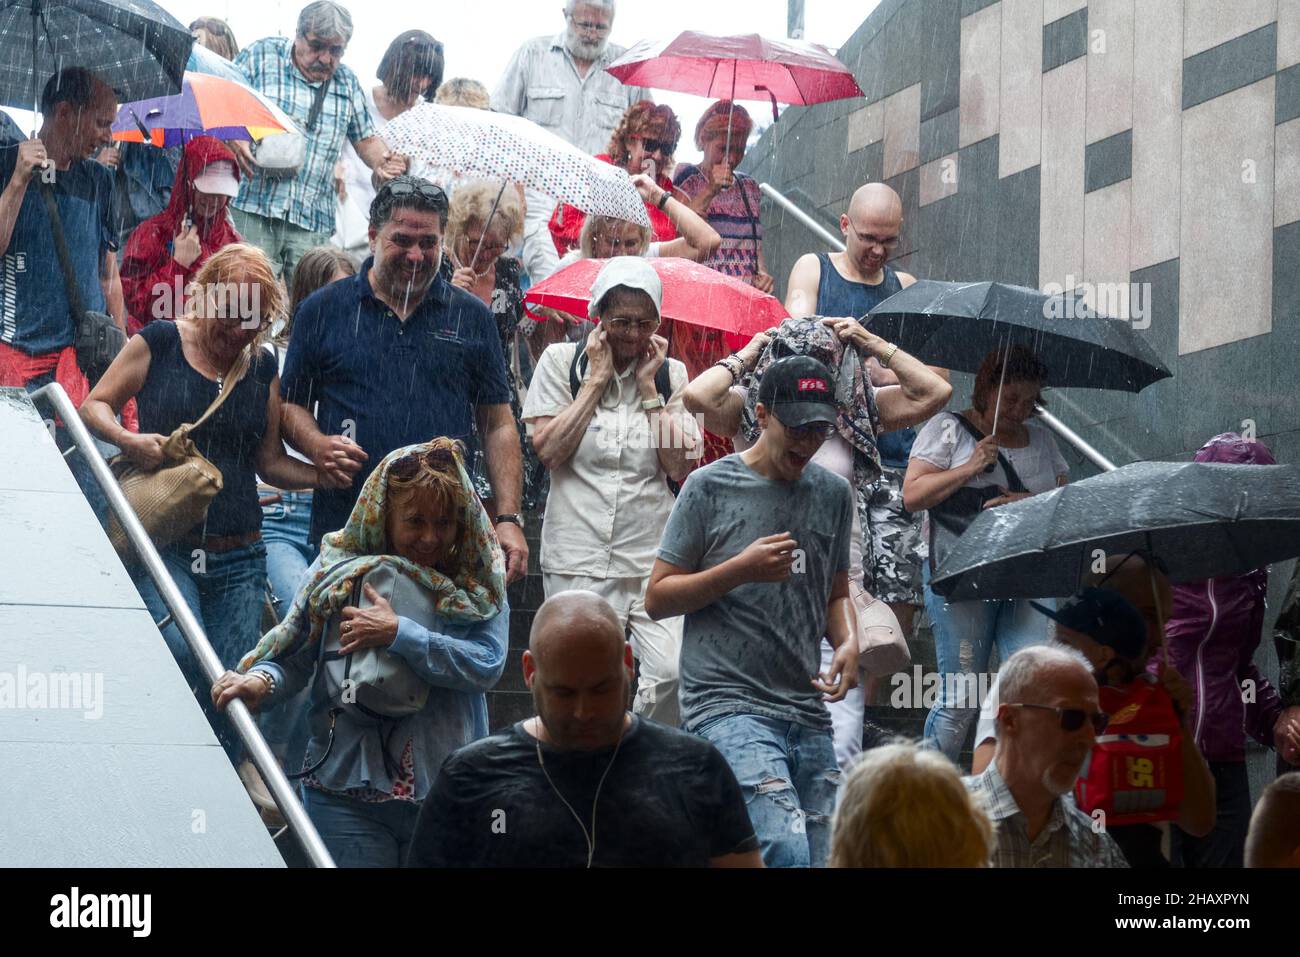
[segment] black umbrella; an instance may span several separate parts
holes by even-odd
[[[1191,581],[1239,573],[1300,555],[1300,469],[1290,465],[1237,465],[1198,463],[1139,462],[983,512],[952,547],[932,580],[932,589],[949,600],[1058,597],[1074,594],[1099,556],[1123,555],[1146,548],[1164,562],[1171,581]]]
[[[1072,291],[1053,295],[1035,289],[993,282],[961,283],[921,280],[880,303],[864,318],[866,328],[928,364],[964,372],[976,372],[985,356],[996,349],[1026,345],[1048,365],[1048,386],[1097,388],[1136,392],[1171,374],[1152,349],[1125,323],[1100,316]]]
[[[193,39],[188,29],[158,5],[148,0],[0,0],[0,105],[34,109],[39,92],[57,70],[75,65],[91,70],[116,90],[122,102],[179,93]]]

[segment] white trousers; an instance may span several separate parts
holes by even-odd
[[[680,723],[678,696],[679,662],[683,631],[683,618],[679,616],[659,621],[652,620],[646,612],[644,601],[648,578],[592,578],[543,572],[543,586],[547,599],[562,591],[585,590],[594,592],[610,603],[629,636],[640,670],[633,710],[642,716],[675,727]]]

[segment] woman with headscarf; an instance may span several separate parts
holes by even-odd
[[[252,709],[277,706],[311,683],[310,742],[303,760],[305,807],[338,865],[398,867],[404,859],[420,806],[447,755],[489,732],[485,692],[499,680],[507,654],[509,615],[502,553],[453,440],[441,438],[390,452],[368,478],[345,527],[322,538],[321,553],[284,622],[267,633],[239,664],[242,674],[228,670],[212,687],[212,700],[220,711],[237,697]],[[427,687],[427,698],[398,715],[363,706],[365,686],[341,690],[332,681],[318,641],[331,650],[337,635],[337,658],[382,648],[394,681]],[[380,568],[419,587],[422,608],[396,607],[363,579]]]
[[[176,319],[181,315],[185,287],[213,254],[225,246],[242,241],[229,216],[228,204],[239,192],[240,170],[230,149],[220,141],[207,135],[195,137],[186,143],[167,207],[160,213],[137,225],[126,246],[121,267],[122,288],[128,311],[128,333],[134,335],[154,319]]]
[[[665,196],[673,194],[673,186],[670,175],[675,166],[674,153],[681,134],[680,122],[670,107],[643,100],[629,106],[611,135],[606,154],[597,154],[594,158],[623,168],[631,177],[642,172],[650,177]],[[549,228],[558,253],[563,256],[578,244],[586,216],[584,212],[568,204],[560,204],[552,215]],[[647,201],[646,206],[653,241],[662,243],[677,238],[677,228],[663,209]]]
[[[761,291],[771,293],[775,282],[766,269],[762,253],[762,225],[760,215],[760,192],[756,180],[735,170],[744,157],[753,122],[745,109],[726,99],[711,104],[697,124],[694,141],[703,154],[701,166],[684,165],[675,172],[674,182],[696,213],[704,217],[722,238],[721,247],[705,261],[705,265],[752,284]]]
[[[737,452],[751,447],[761,433],[757,419],[757,384],[773,361],[802,354],[821,361],[832,373],[839,416],[837,430],[822,445],[811,461],[847,479],[854,492],[856,506],[850,546],[851,592],[856,606],[863,610],[872,600],[864,587],[867,580],[863,533],[867,527],[870,493],[882,471],[876,440],[881,433],[921,422],[942,408],[952,392],[950,384],[923,363],[865,329],[856,319],[811,317],[784,320],[779,327],[755,336],[745,348],[722,359],[691,382],[683,395],[687,410],[702,416],[703,426],[716,436],[733,437]],[[863,680],[844,699],[829,706],[833,722],[836,754],[841,767],[847,768],[862,748],[867,681]],[[898,374],[899,385],[874,388],[868,370],[868,360],[873,357]],[[823,642],[823,666],[829,667],[833,653],[829,643]]]

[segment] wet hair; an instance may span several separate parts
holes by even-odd
[[[1046,382],[1049,370],[1046,365],[1028,346],[1016,345],[1006,351],[996,350],[987,355],[977,371],[972,392],[971,405],[980,413],[985,413],[989,398],[998,388],[1000,382],[1005,383],[1020,382],[1036,384],[1041,388]],[[1040,395],[1039,405],[1046,405]],[[1004,375],[1003,370],[1004,357],[1006,366]]]
[[[590,6],[608,10],[612,16],[616,10],[617,0],[566,0],[563,12],[567,15],[571,15],[577,6]]]
[[[963,784],[958,770],[943,754],[902,741],[877,747],[865,752],[842,786],[832,828],[830,866],[860,868],[891,867],[987,867],[996,845],[991,822],[980,804]]]
[[[458,77],[444,81],[438,88],[434,99],[436,103],[453,106],[460,106],[486,110],[490,109],[490,96],[486,87],[479,81],[470,78]]]
[[[355,275],[357,267],[355,260],[347,253],[338,247],[330,244],[324,244],[308,250],[298,261],[293,270],[289,309],[290,322],[303,301],[314,292],[333,281],[336,272],[342,271],[349,276]],[[287,340],[289,332],[289,323],[278,338]]]
[[[111,86],[91,70],[82,67],[72,66],[56,71],[45,84],[40,95],[40,110],[43,115],[51,116],[59,103],[66,102],[77,108],[85,108],[91,106],[104,91],[114,92]]]
[[[1093,672],[1092,665],[1082,653],[1067,645],[1058,643],[1030,646],[1015,653],[1000,667],[998,675],[999,703],[1014,704],[1025,703],[1026,697],[1043,689],[1046,671],[1073,665],[1081,666],[1090,676]]]
[[[459,185],[451,201],[447,229],[447,244],[453,247],[472,223],[482,225],[486,223],[499,193],[500,201],[492,218],[493,225],[505,228],[507,246],[516,241],[522,233],[524,218],[524,209],[516,189],[509,183],[502,192],[500,183],[486,180],[477,180]]]
[[[261,249],[247,243],[234,243],[223,247],[206,260],[191,281],[199,287],[200,296],[187,296],[186,319],[233,318],[229,312],[231,290],[239,289],[238,299],[241,305],[244,299],[243,291],[256,283],[259,317],[263,331],[256,341],[261,342],[267,328],[286,315],[284,287],[276,277],[269,259]]]
[[[350,41],[354,30],[352,16],[346,8],[332,0],[315,0],[300,11],[296,26],[297,35],[304,38],[309,34],[313,34],[320,39],[339,37],[345,44]]]
[[[695,131],[695,145],[703,151],[707,125],[715,116],[727,117],[730,113],[733,143],[738,139],[743,142],[747,138],[753,127],[753,121],[748,112],[738,104],[734,104],[734,113],[732,113],[733,103],[728,100],[719,100],[707,108],[697,123]],[[736,134],[740,130],[744,130],[743,134]],[[712,133],[708,136],[719,134]]]
[[[191,33],[200,30],[204,31],[207,36],[203,46],[226,59],[233,61],[239,52],[239,47],[232,30],[227,21],[214,17],[203,16],[194,20],[188,27]]]
[[[446,230],[449,212],[449,202],[445,193],[441,188],[425,179],[408,175],[400,175],[381,186],[371,203],[369,211],[369,225],[377,231],[384,227],[396,209],[412,209],[425,212],[435,212],[438,216],[441,229]],[[410,191],[405,191],[405,187],[411,187]]]
[[[624,228],[630,225],[639,230],[639,239],[636,255],[643,255],[648,248],[652,238],[651,229],[647,226],[641,226],[620,218],[600,215],[587,215],[580,231],[578,246],[583,259],[600,258],[596,254],[596,245],[604,231],[613,227]]]
[[[637,137],[646,137],[670,140],[672,145],[664,159],[662,168],[657,170],[657,176],[670,175],[675,166],[674,152],[681,136],[681,124],[671,108],[663,104],[657,105],[648,100],[641,100],[628,107],[611,135],[606,151],[613,162],[622,167],[629,153],[628,140]]]
[[[414,78],[418,76],[427,76],[431,81],[422,95],[426,101],[432,102],[436,91],[442,81],[444,69],[444,53],[442,43],[423,30],[409,30],[397,36],[389,46],[379,64],[377,75],[392,98],[403,103],[409,99]]]
[[[439,437],[431,440],[424,451],[409,454],[393,462],[388,468],[386,479],[386,500],[389,506],[402,506],[419,495],[426,495],[438,512],[455,520],[457,527],[455,539],[448,555],[438,568],[450,578],[456,579],[464,568],[473,551],[469,544],[468,512],[472,504],[471,492],[461,480],[459,467],[464,468],[464,451],[460,443],[447,437]]]

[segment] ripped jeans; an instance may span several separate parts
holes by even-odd
[[[831,730],[817,730],[801,724],[752,715],[728,715],[708,722],[693,731],[711,742],[726,759],[741,786],[752,825],[759,840],[764,864],[768,867],[824,867],[829,851],[831,822],[840,779]]]

